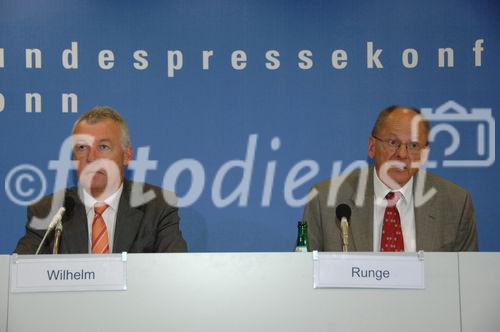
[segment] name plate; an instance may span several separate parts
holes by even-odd
[[[425,289],[424,276],[424,265],[423,252],[415,253],[387,254],[376,253],[370,254],[344,253],[318,252],[313,252],[314,277],[314,288],[390,288],[413,289]]]
[[[11,256],[10,281],[10,288],[11,292],[44,292],[77,291],[127,290],[126,268],[127,256],[125,252],[121,254],[97,255],[61,255],[51,256],[45,255],[37,256],[31,255],[21,256],[15,254]]]

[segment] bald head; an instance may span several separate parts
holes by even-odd
[[[400,115],[411,117],[418,115],[419,125],[423,126],[424,131],[426,136],[426,142],[428,133],[429,135],[430,127],[429,122],[421,116],[421,113],[419,109],[413,107],[409,107],[398,105],[393,105],[382,110],[377,118],[373,127],[371,135],[374,136],[379,136],[383,130],[385,123],[392,120],[397,117],[402,116]]]
[[[389,187],[394,189],[404,186],[418,170],[421,164],[425,161],[428,150],[428,144],[429,126],[428,122],[422,117],[417,109],[409,107],[397,106],[392,106],[383,110],[379,115],[372,130],[372,134],[368,142],[368,156],[374,160],[374,165],[379,178]]]

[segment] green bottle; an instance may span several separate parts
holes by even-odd
[[[298,233],[296,245],[295,252],[306,252],[310,251],[309,249],[309,245],[307,227],[307,222],[304,220],[298,222]]]

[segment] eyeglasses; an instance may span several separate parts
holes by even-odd
[[[405,146],[407,151],[412,154],[417,154],[421,152],[421,150],[428,146],[428,142],[425,146],[417,142],[402,143],[402,142],[396,139],[392,139],[390,138],[386,140],[384,140],[376,136],[372,135],[372,137],[385,144],[385,145],[391,152],[395,152],[399,150],[402,145],[404,145]]]

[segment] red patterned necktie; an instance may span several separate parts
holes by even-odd
[[[92,248],[91,250],[93,254],[98,254],[109,253],[109,241],[107,228],[103,218],[102,214],[108,207],[108,205],[104,203],[96,203],[94,207],[94,216],[92,226]]]
[[[383,226],[382,230],[380,252],[399,252],[404,251],[404,244],[400,216],[396,206],[397,201],[401,198],[401,192],[389,192],[386,197],[388,204],[385,210],[383,222]]]

